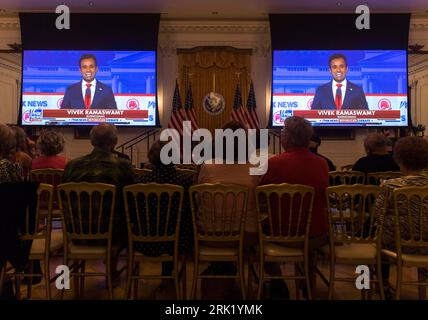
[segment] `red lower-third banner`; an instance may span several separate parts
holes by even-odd
[[[293,115],[311,119],[319,119],[344,118],[367,119],[371,118],[376,119],[396,119],[400,118],[400,110],[293,110]]]
[[[93,117],[116,118],[141,119],[148,118],[148,110],[128,110],[106,109],[63,109],[61,110],[43,110],[43,118],[88,118]]]

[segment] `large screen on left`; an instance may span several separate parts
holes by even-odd
[[[24,50],[23,61],[22,110],[22,125],[92,125],[105,122],[122,126],[155,126],[157,121],[156,78],[156,51],[94,51],[76,50],[70,51]]]

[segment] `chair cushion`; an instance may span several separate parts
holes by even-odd
[[[422,266],[428,266],[428,255],[408,254],[402,254],[402,260],[404,265],[415,266],[417,267]],[[382,249],[382,254],[391,259],[396,260],[397,258],[397,253],[391,250],[386,249]]]
[[[420,266],[418,265],[424,266],[428,266],[428,255],[410,254],[402,254],[402,259],[404,263],[404,264],[415,265]]]
[[[355,243],[351,244],[345,244],[341,246],[335,246],[335,257],[339,259],[375,259],[377,251],[375,245],[362,243],[363,244]]]
[[[303,256],[304,252],[303,248],[300,248],[286,247],[282,245],[277,244],[267,242],[269,243],[264,243],[264,255],[273,256],[288,257]]]
[[[76,245],[72,243],[69,245],[69,253],[73,255],[87,255],[85,254],[92,255],[102,255],[106,254],[107,248],[107,246],[97,246],[77,245]]]
[[[200,255],[213,256],[237,256],[238,254],[238,249],[236,248],[230,247],[232,248],[226,247],[215,247],[200,245],[199,248],[199,253]]]
[[[62,230],[53,230],[51,233],[50,252],[56,251],[62,248],[63,246],[63,234]],[[33,240],[31,249],[30,254],[43,254],[45,251],[45,239],[36,239],[34,240]]]

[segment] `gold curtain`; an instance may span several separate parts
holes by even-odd
[[[179,87],[184,106],[187,89],[191,80],[192,86],[192,90],[196,114],[199,127],[208,129],[213,133],[215,128],[222,128],[224,124],[230,120],[230,115],[232,110],[236,85],[239,84],[242,93],[243,103],[243,107],[245,108],[248,93],[251,79],[251,49],[238,49],[230,47],[199,47],[191,49],[178,49],[179,83]],[[221,94],[225,99],[225,109],[220,115],[212,115],[207,113],[203,108],[203,98],[211,92],[215,92]]]

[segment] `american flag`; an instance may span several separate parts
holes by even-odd
[[[247,126],[247,123],[245,114],[245,110],[243,109],[242,96],[241,92],[239,88],[239,84],[238,86],[237,84],[234,97],[233,109],[231,115],[231,119],[240,122],[245,126]]]
[[[191,129],[192,133],[199,128],[197,123],[197,119],[194,106],[191,83],[190,82],[189,87],[186,96],[184,110],[185,108],[186,118],[187,120],[191,121]]]
[[[251,80],[249,95],[248,94],[247,104],[246,117],[249,129],[258,129],[260,128],[258,116],[256,110],[256,103],[254,89],[253,83]]]
[[[176,84],[173,98],[172,111],[170,119],[168,126],[168,128],[172,128],[177,130],[181,136],[183,133],[183,121],[186,119],[185,114],[183,109],[180,95],[178,86],[178,82],[176,80]]]

